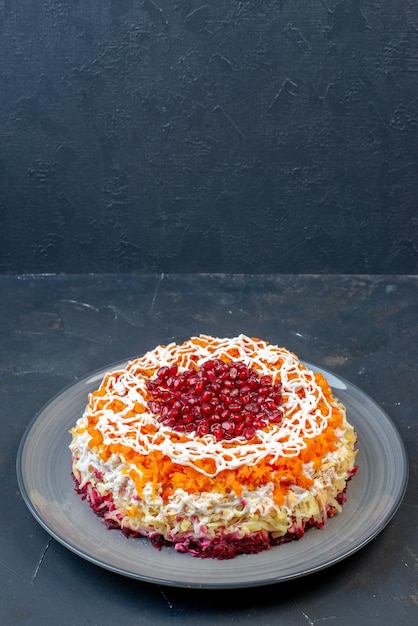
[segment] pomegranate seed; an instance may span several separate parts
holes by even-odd
[[[166,419],[161,422],[166,426],[170,428],[173,428],[177,423],[177,421],[173,419],[174,420]]]
[[[223,440],[223,431],[222,427],[218,422],[211,427],[211,431],[212,433],[219,442],[222,438]]]
[[[225,433],[231,434],[232,433],[235,431],[235,425],[228,421],[226,421],[222,423],[221,426]]]
[[[243,432],[244,436],[247,440],[250,440],[255,434],[255,430],[253,427],[249,426],[245,428]]]
[[[240,436],[243,434],[245,427],[245,426],[244,422],[240,422],[235,425],[235,436]]]
[[[272,412],[269,417],[269,421],[273,423],[277,423],[281,421],[283,416],[282,411],[278,410]]]
[[[267,399],[265,402],[265,405],[267,409],[271,411],[275,411],[276,409],[276,405],[275,401],[271,399]]]
[[[157,401],[152,401],[148,403],[149,405],[149,407],[152,413],[156,414],[160,412],[161,407],[161,403]]]
[[[200,380],[196,385],[196,387],[195,388],[198,393],[202,393],[204,391],[205,387],[205,382],[202,380]]]
[[[223,394],[225,395],[225,400],[224,398],[223,404],[227,407],[229,407],[234,401],[234,399],[228,395],[227,394]]]
[[[201,402],[204,403],[208,403],[214,398],[214,394],[209,391],[204,391],[201,396]]]
[[[162,367],[157,371],[157,377],[163,380],[164,380],[169,376],[169,372],[170,368],[166,366]]]
[[[207,416],[209,416],[212,412],[212,408],[210,404],[204,403],[203,405],[202,403],[201,409],[202,415]]]
[[[247,367],[243,362],[233,361],[226,363],[218,359],[212,359],[203,363],[200,368],[195,368],[179,373],[177,365],[165,366],[158,369],[154,378],[146,386],[151,397],[148,403],[149,409],[156,417],[157,421],[174,430],[181,432],[195,433],[199,436],[211,434],[217,440],[243,436],[248,440],[253,437],[257,429],[265,428],[269,422],[276,423],[281,421],[283,414],[279,407],[282,403],[281,382],[272,383],[272,377],[268,375],[260,377],[256,370]]]

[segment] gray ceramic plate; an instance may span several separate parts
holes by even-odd
[[[325,373],[338,398],[346,405],[348,418],[355,427],[359,441],[358,462],[360,469],[349,485],[348,498],[341,514],[329,520],[323,530],[310,529],[300,541],[288,543],[256,555],[243,555],[227,561],[205,560],[177,553],[171,547],[156,551],[147,539],[127,539],[121,532],[108,530],[76,492],[70,473],[69,430],[84,410],[88,393],[95,389],[106,372],[125,366],[125,362],[112,365],[78,381],[50,401],[31,422],[20,443],[17,459],[17,473],[20,490],[31,513],[49,534],[71,551],[99,566],[129,577],[149,582],[179,587],[208,588],[227,588],[266,585],[303,576],[332,565],[349,556],[367,544],[386,526],[397,510],[404,495],[408,476],[408,465],[404,447],[396,429],[386,413],[369,397],[355,386],[329,372],[308,363],[309,368]]]

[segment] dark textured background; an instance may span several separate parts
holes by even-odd
[[[0,276],[0,476],[3,504],[0,517],[0,625],[7,626],[416,626],[418,611],[418,425],[417,414],[418,276],[267,276],[193,275],[109,275]],[[64,548],[33,519],[18,489],[15,462],[18,446],[30,421],[49,399],[93,370],[151,349],[158,343],[183,340],[201,331],[223,337],[245,332],[293,349],[302,359],[333,371],[370,395],[391,418],[406,446],[410,470],[408,489],[397,514],[371,543],[340,563],[306,577],[254,589],[212,590],[180,589],[132,580],[97,567]],[[252,557],[242,559],[242,567],[252,567]],[[362,473],[362,445],[359,441],[359,466]]]
[[[0,273],[51,272],[270,272],[415,273],[418,269],[418,3],[405,0],[256,0],[212,0],[203,5],[201,0],[1,0],[0,5]]]

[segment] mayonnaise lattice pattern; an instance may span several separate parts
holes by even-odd
[[[104,445],[119,443],[133,449],[139,454],[146,455],[156,450],[169,457],[173,463],[183,466],[189,466],[208,476],[214,476],[226,469],[233,470],[245,465],[254,465],[268,457],[272,464],[280,457],[295,457],[306,447],[306,441],[319,435],[325,430],[333,408],[325,397],[320,385],[316,381],[314,373],[303,366],[295,355],[287,350],[258,339],[252,339],[244,335],[222,339],[202,335],[179,345],[175,343],[153,349],[140,358],[129,362],[125,369],[111,373],[104,379],[104,395],[96,396],[91,393],[84,417],[94,416],[97,420],[95,428],[101,433]],[[163,366],[178,365],[180,371],[199,368],[208,359],[218,359],[228,362],[232,360],[239,361],[259,372],[260,376],[271,375],[273,383],[282,382],[283,410],[283,420],[278,424],[270,424],[268,428],[258,430],[253,440],[247,441],[241,437],[228,441],[216,441],[212,435],[198,437],[191,435],[180,437],[170,429],[159,423],[148,407],[149,395],[147,389],[148,376]],[[210,472],[199,463],[203,459],[211,459],[214,470]],[[115,398],[121,400],[122,408],[115,413],[113,402]]]

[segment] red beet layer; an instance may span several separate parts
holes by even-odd
[[[281,544],[300,539],[308,529],[313,527],[320,528],[324,526],[326,519],[320,521],[310,520],[294,530],[289,531],[281,537],[274,538],[271,533],[257,532],[242,538],[237,538],[233,535],[227,535],[213,539],[189,537],[176,542],[167,540],[161,535],[156,533],[149,535],[132,530],[126,527],[122,528],[115,518],[116,507],[111,496],[102,496],[89,483],[80,488],[79,483],[73,474],[77,493],[81,494],[82,498],[87,500],[90,506],[97,515],[102,518],[107,527],[112,530],[117,529],[121,530],[126,537],[139,537],[148,536],[153,546],[159,550],[164,546],[173,546],[178,552],[186,552],[196,557],[223,560],[230,559],[240,554],[255,554]],[[355,466],[351,472],[344,489],[336,498],[341,506],[346,500],[347,484],[359,467]],[[327,518],[335,516],[335,510],[332,506],[327,508]]]

